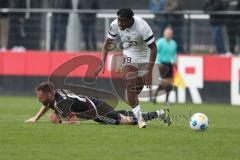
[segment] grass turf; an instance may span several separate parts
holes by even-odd
[[[139,129],[135,126],[117,126],[103,125],[88,121],[82,122],[81,125],[55,125],[47,121],[46,115],[36,124],[27,124],[22,122],[35,114],[38,110],[40,105],[35,97],[0,97],[0,160],[13,160],[17,159],[32,160],[37,160],[64,159],[68,160],[79,159],[83,160],[87,159],[108,160],[128,159],[135,160],[147,160],[145,159],[157,160],[161,159],[168,160],[201,160],[205,159],[214,160],[240,160],[240,107],[236,106],[205,104],[201,105],[185,104],[173,104],[171,109],[172,113],[173,123],[170,127],[166,127],[163,123],[157,120],[150,122],[147,129]],[[194,132],[189,129],[188,118],[190,110],[192,113],[199,112],[203,112],[209,117],[210,123],[209,129],[205,132]],[[150,103],[143,103],[142,107],[144,111],[156,110],[158,107]],[[121,104],[120,108],[126,105]]]

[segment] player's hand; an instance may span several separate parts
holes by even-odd
[[[94,74],[97,76],[102,70],[102,73],[104,73],[105,69],[105,64],[103,63],[101,63],[97,70],[96,70]]]
[[[52,113],[54,114],[49,114],[48,118],[51,122],[56,123],[61,123],[61,121],[60,117],[56,114]]]
[[[152,72],[150,71],[148,72],[144,75],[143,76],[143,80],[145,84],[145,86],[146,84],[148,89],[152,83]]]
[[[26,123],[36,123],[37,121],[38,120],[34,117],[33,117],[29,119],[24,121]]]

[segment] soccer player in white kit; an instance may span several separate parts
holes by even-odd
[[[144,85],[147,85],[147,87],[151,84],[152,80],[152,72],[154,64],[156,58],[157,48],[155,43],[155,39],[152,31],[150,27],[145,20],[141,18],[134,15],[133,11],[129,8],[123,8],[117,11],[117,17],[111,24],[108,35],[104,42],[102,52],[102,62],[96,73],[97,75],[100,71],[104,71],[105,62],[108,52],[107,48],[109,44],[112,44],[115,39],[119,36],[121,40],[123,49],[124,61],[123,69],[122,69],[126,79],[127,94],[128,102],[131,107],[134,114],[138,121],[139,128],[145,128],[147,125],[143,118],[142,119],[141,109],[139,104],[138,95],[142,90]],[[163,110],[164,113],[168,111]],[[170,123],[170,117],[169,120]]]

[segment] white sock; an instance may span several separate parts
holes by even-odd
[[[132,108],[132,111],[135,116],[139,122],[139,119],[142,114],[141,110],[140,105],[138,105],[134,108]]]

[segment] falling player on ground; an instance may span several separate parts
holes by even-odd
[[[38,86],[37,85],[36,92],[37,96],[39,100],[43,105],[36,115],[34,117],[27,120],[24,122],[37,122],[50,108],[55,111],[53,115],[52,113],[49,117],[50,120],[55,123],[65,123],[72,124],[79,123],[79,119],[93,120],[96,122],[104,124],[121,125],[125,124],[128,125],[137,125],[137,120],[132,112],[124,111],[125,110],[120,111],[116,111],[115,109],[104,102],[98,99],[92,98],[85,96],[80,95],[76,95],[68,90],[59,89],[55,89],[51,83],[47,82],[44,82]],[[155,112],[142,113],[142,116],[146,122],[147,121],[158,118],[162,119],[163,121],[168,124],[169,115],[167,115],[167,109],[162,109]]]

